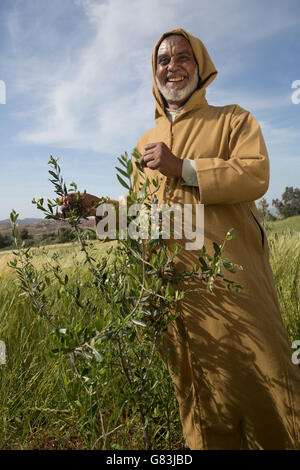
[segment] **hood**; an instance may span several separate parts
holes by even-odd
[[[152,55],[152,92],[156,101],[155,120],[159,119],[161,116],[165,116],[164,105],[163,99],[156,85],[155,74],[156,76],[156,54],[160,44],[165,37],[171,34],[181,34],[188,40],[192,48],[196,60],[198,64],[199,75],[201,80],[200,86],[198,88],[189,99],[184,106],[184,112],[188,111],[191,109],[207,103],[205,96],[206,92],[205,88],[215,79],[218,72],[217,71],[202,41],[181,28],[177,28],[164,33],[154,47]]]

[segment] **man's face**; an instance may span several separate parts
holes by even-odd
[[[183,36],[177,35],[172,35],[164,39],[161,43],[157,52],[156,75],[156,82],[159,90],[167,102],[169,106],[174,108],[182,106],[196,89],[198,85],[199,76],[198,73],[198,67],[194,57],[192,49],[189,43]]]

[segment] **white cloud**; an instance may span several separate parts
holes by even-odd
[[[266,95],[266,93],[262,95],[260,90],[255,92],[250,90],[224,89],[215,86],[207,90],[207,97],[210,104],[222,106],[229,104],[237,104],[255,114],[257,112],[264,110],[264,111],[283,108],[287,107],[291,107],[291,99],[289,91],[286,95]]]
[[[118,195],[121,190],[114,177],[115,158],[125,150],[129,151],[144,130],[154,125],[154,103],[151,91],[151,77],[150,62],[152,47],[162,32],[181,26],[203,40],[219,72],[219,77],[208,90],[209,102],[217,105],[237,103],[254,113],[261,124],[271,160],[272,196],[279,197],[285,185],[298,185],[299,146],[298,109],[290,100],[292,80],[299,79],[291,40],[296,43],[299,36],[300,7],[299,0],[251,0],[126,0],[14,0],[0,1],[1,63],[1,77],[7,84],[8,94],[2,130],[2,190],[5,204],[1,203],[4,218],[8,217],[6,207],[13,206],[26,215],[34,215],[30,203],[31,197],[43,191],[47,192],[46,153],[58,154],[63,160],[62,170],[80,185],[96,193]],[[263,85],[255,71],[258,64],[263,75]],[[285,86],[284,80],[288,81],[286,95],[281,85]],[[267,74],[269,65],[273,71]],[[270,81],[266,86],[266,74]],[[16,182],[12,187],[11,178]],[[275,70],[274,81],[271,74]],[[88,151],[95,150],[97,154]]]
[[[279,160],[286,163],[300,164],[300,153],[298,150],[299,146],[298,144],[300,137],[300,129],[293,127],[280,127],[273,125],[269,122],[264,121],[260,121],[260,124],[269,153],[271,160]],[[296,176],[292,172],[292,177]]]
[[[222,74],[231,73],[244,66],[240,63],[243,46],[294,25],[300,20],[290,11],[295,2],[290,1],[285,8],[277,1],[262,4],[257,1],[250,3],[241,0],[215,1],[207,0],[196,3],[191,0],[151,0],[110,0],[104,1],[78,0],[73,4],[80,7],[89,33],[83,45],[72,35],[59,29],[58,34],[61,39],[61,51],[57,50],[57,57],[52,51],[49,57],[31,54],[18,58],[19,68],[26,70],[25,75],[18,79],[18,90],[33,97],[34,103],[28,107],[29,124],[19,137],[28,143],[53,145],[73,148],[90,149],[101,152],[115,152],[126,149],[130,150],[142,132],[153,125],[154,104],[151,92],[151,80],[150,59],[153,45],[162,32],[177,26],[182,26],[208,43],[221,59],[224,51],[228,59],[222,70]],[[282,97],[274,97],[271,102],[266,99],[253,99],[245,95],[213,88],[212,99],[219,103],[238,102],[252,111],[281,105]],[[22,31],[19,12],[13,12],[9,28],[19,47]],[[42,33],[43,23],[35,21],[33,29],[37,42]],[[55,39],[55,22],[52,28],[48,27],[45,33],[48,40]],[[56,18],[59,18],[59,3],[55,2]],[[27,31],[26,40],[33,40]],[[43,36],[43,44],[48,41]]]
[[[44,105],[40,113],[37,109],[35,118],[39,123],[32,131],[21,134],[21,138],[29,142],[45,144],[49,143],[77,148],[89,148],[104,152],[117,150],[123,141],[125,146],[134,145],[138,134],[152,124],[154,110],[151,94],[151,75],[150,62],[153,34],[158,36],[163,29],[164,20],[155,17],[160,3],[154,0],[151,9],[149,2],[132,1],[129,8],[120,0],[100,4],[88,1],[80,2],[90,22],[95,29],[95,34],[90,43],[79,51],[76,62],[69,73],[62,67],[60,77],[56,76],[56,86],[49,86],[48,93],[44,94]],[[164,18],[170,6],[170,1],[160,8]]]

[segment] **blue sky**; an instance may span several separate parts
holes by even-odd
[[[1,161],[0,184],[0,220],[8,217],[12,207],[20,213],[20,218],[42,216],[31,202],[33,197],[54,197],[48,178],[48,155],[59,156],[63,174],[68,182],[75,181],[79,187],[93,194],[117,198],[124,193],[116,178],[114,169],[118,156],[126,150],[130,152],[143,132],[154,125],[154,102],[151,91],[151,53],[154,44],[163,32],[176,27],[182,27],[201,39],[206,46],[219,73],[217,78],[207,90],[207,99],[213,106],[236,103],[252,112],[261,125],[269,153],[271,168],[270,186],[265,198],[271,203],[273,198],[280,198],[286,186],[299,187],[300,165],[300,105],[292,103],[292,83],[300,78],[299,60],[300,26],[300,0],[251,0],[183,0],[40,0],[0,0],[0,78],[6,85],[6,104],[0,104],[0,157]]]

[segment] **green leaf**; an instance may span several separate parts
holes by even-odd
[[[140,191],[138,195],[138,199],[144,199],[146,193],[146,189],[148,185],[148,180],[146,180],[144,184],[141,187]]]
[[[130,178],[133,172],[133,166],[131,160],[129,160],[128,163],[128,172]]]
[[[166,292],[166,296],[169,297],[173,296],[174,294],[174,290],[171,284],[169,282],[167,285]]]
[[[12,212],[10,214],[10,219],[12,223],[16,222],[18,218],[19,214],[14,211],[16,210],[12,210]]]
[[[57,174],[54,172],[50,170],[48,172],[51,176],[55,178],[55,180],[59,179],[57,178]]]
[[[132,156],[137,159],[140,159],[141,158],[141,154],[137,149],[136,147],[135,147],[132,152]]]
[[[122,159],[118,157],[117,159],[118,159],[122,166],[123,165],[127,170],[127,165],[128,164],[124,163],[124,159]]]
[[[128,178],[128,174],[124,171],[118,167],[115,167],[121,174],[127,178]]]
[[[221,250],[218,244],[214,242],[213,243],[214,249],[216,254],[219,255],[220,255],[221,251]]]
[[[127,189],[130,189],[127,183],[118,175],[117,176],[117,177],[121,185]]]
[[[205,260],[203,259],[205,258],[200,257],[199,260],[204,269],[209,269],[207,264]]]
[[[143,172],[144,171],[141,166],[139,162],[137,161],[135,162],[136,166],[140,172]]]
[[[227,258],[226,258],[222,260],[222,263],[225,269],[233,273],[235,272],[233,265]]]

